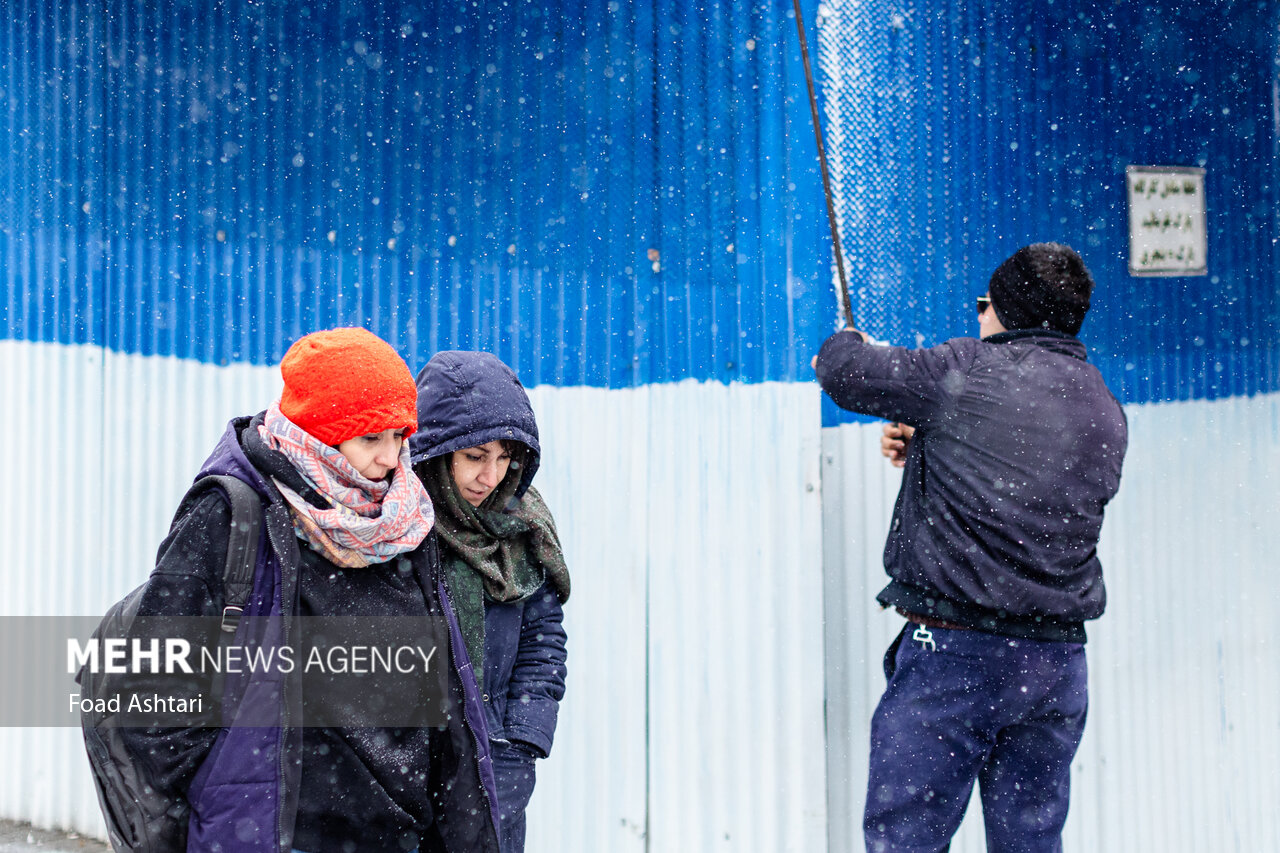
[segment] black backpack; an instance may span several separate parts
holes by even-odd
[[[150,851],[175,851],[184,849],[189,809],[185,799],[172,797],[150,787],[135,757],[127,750],[119,727],[109,724],[112,714],[91,710],[82,712],[81,724],[98,797],[111,844],[118,853],[146,853]],[[210,488],[219,487],[225,493],[231,508],[230,540],[223,574],[225,603],[220,638],[228,643],[234,636],[244,606],[251,592],[263,512],[258,494],[245,482],[230,476],[207,476],[197,481],[186,493],[175,516],[176,521]],[[128,637],[142,597],[145,582],[109,608],[92,637]],[[91,671],[86,664],[75,677],[86,700],[107,697],[119,691],[120,675]]]

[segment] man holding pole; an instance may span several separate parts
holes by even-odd
[[[861,331],[840,331],[827,340],[813,363],[823,389],[843,408],[887,419],[881,451],[905,471],[885,549],[885,568],[892,581],[877,597],[908,620],[885,656],[886,688],[873,718],[864,830],[868,851],[943,851],[961,822],[975,780],[979,780],[989,851],[1059,851],[1069,798],[1070,764],[1080,741],[1088,705],[1084,622],[1104,612],[1105,590],[1096,549],[1106,504],[1117,492],[1128,436],[1125,416],[1076,336],[1087,311],[1094,282],[1079,255],[1066,246],[1047,242],[1022,248],[994,271],[987,294],[978,298],[979,338],[957,338],[926,350],[871,346]]]

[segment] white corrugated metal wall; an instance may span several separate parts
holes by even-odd
[[[810,385],[721,386],[692,383],[627,390],[534,388],[548,460],[539,480],[559,519],[575,573],[575,595],[566,615],[571,636],[570,691],[554,756],[539,767],[530,850],[817,850],[828,826],[822,791],[828,785],[830,851],[858,850],[868,718],[881,688],[880,655],[899,624],[872,602],[883,579],[879,555],[899,475],[878,456],[878,426],[854,425],[822,431],[822,490],[817,489],[817,391]],[[1111,599],[1107,615],[1090,627],[1092,715],[1077,761],[1066,847],[1077,850],[1280,850],[1280,783],[1269,769],[1280,762],[1280,674],[1271,627],[1280,539],[1280,396],[1130,407],[1131,448],[1120,495],[1110,510],[1102,547]],[[0,420],[0,443],[14,451],[14,500],[0,518],[0,537],[10,545],[0,601],[6,614],[98,611],[142,578],[184,485],[232,413],[257,408],[279,389],[274,370],[119,356],[96,349],[0,342],[0,391],[15,415]],[[0,729],[0,752],[25,772],[0,776],[0,814],[97,834],[100,821],[75,729]],[[959,852],[982,849],[980,820],[974,812],[956,843]],[[824,745],[822,616],[826,620]]]
[[[247,410],[278,394],[278,373],[244,366],[198,368],[176,359],[121,356],[90,346],[66,346],[0,341],[0,400],[5,401],[6,416],[0,419],[0,446],[10,450],[10,482],[0,522],[6,557],[0,576],[0,615],[60,615],[97,614],[144,579],[178,500],[225,425],[229,413]],[[102,836],[101,820],[77,728],[27,729],[0,727],[0,752],[9,771],[0,775],[0,816],[29,821],[40,826],[70,828]]]
[[[1089,626],[1090,718],[1073,769],[1073,799],[1064,840],[1067,851],[1280,851],[1280,701],[1280,677],[1273,617],[1280,600],[1280,395],[1129,407],[1130,447],[1119,495],[1109,509],[1100,549],[1109,593],[1108,613]],[[878,453],[879,425],[849,425],[823,431],[823,460],[827,622],[829,801],[832,851],[860,850],[870,716],[884,684],[880,658],[902,621],[878,609],[873,596],[886,583],[880,555],[900,475]],[[980,812],[972,807],[953,848],[959,853],[984,850]]]
[[[818,390],[807,384],[722,385],[690,382],[625,390],[534,388],[531,393],[543,435],[544,459],[538,482],[558,521],[575,582],[565,621],[570,638],[569,687],[553,757],[539,765],[541,779],[531,808],[530,851],[713,850],[820,851],[825,839]],[[0,342],[0,399],[16,402],[15,415],[0,420],[0,446],[16,449],[12,509],[0,515],[0,534],[9,545],[9,562],[0,580],[0,613],[97,613],[145,577],[178,498],[232,415],[261,409],[279,393],[275,368],[221,368],[173,359],[115,355],[90,347]],[[0,774],[0,815],[101,835],[100,820],[76,729],[0,729],[0,754],[26,772]]]

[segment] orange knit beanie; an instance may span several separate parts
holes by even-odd
[[[307,334],[292,345],[281,362],[284,390],[278,407],[288,419],[325,444],[335,446],[349,439],[390,429],[406,429],[406,436],[417,428],[417,389],[407,364],[389,344],[363,328],[340,328]]]

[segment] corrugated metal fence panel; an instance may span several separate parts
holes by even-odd
[[[1275,558],[1280,546],[1280,394],[1255,397],[1128,407],[1131,439],[1121,492],[1110,508],[1100,547],[1109,591],[1108,612],[1089,626],[1090,720],[1073,768],[1072,807],[1064,838],[1068,850],[1183,851],[1247,851],[1280,849],[1280,777],[1268,770],[1280,763],[1280,669],[1272,624],[1276,601]],[[902,620],[878,611],[873,595],[886,583],[880,555],[900,477],[879,455],[877,425],[846,425],[823,432],[827,615],[828,730],[831,850],[860,850],[870,717],[884,685],[879,659]],[[964,853],[984,850],[980,811],[972,806],[953,850]]]
[[[823,704],[799,698],[822,696],[821,513],[818,399],[815,385],[718,386],[651,386],[651,416],[643,455],[653,468],[649,506],[649,637],[650,851],[727,850],[799,853],[824,849],[826,830]]]
[[[647,492],[649,459],[627,449],[644,441],[652,418],[649,389],[613,390],[585,388],[556,389],[543,386],[531,390],[544,455],[536,484],[555,516],[573,580],[573,593],[564,610],[568,638],[567,689],[551,758],[537,764],[537,785],[529,808],[528,851],[646,851],[648,760],[647,716],[649,610],[648,585],[649,558],[644,545],[650,534]]]
[[[767,853],[821,850],[825,834],[822,704],[823,694],[817,388],[806,383],[723,384],[686,382],[633,389],[533,388],[545,452],[538,485],[555,514],[575,583],[565,618],[570,637],[569,686],[552,759],[539,764],[541,779],[530,812],[530,851],[723,849]],[[145,578],[178,499],[233,415],[258,410],[280,393],[277,369],[242,365],[220,368],[188,360],[119,354],[92,347],[0,341],[0,396],[23,416],[0,418],[0,445],[17,450],[11,472],[11,500],[0,517],[9,562],[0,577],[0,614],[96,614]],[[78,731],[0,728],[0,754],[13,772],[0,775],[0,815],[96,834],[102,830]]]
[[[9,416],[0,419],[0,445],[13,449],[10,498],[0,514],[0,532],[10,544],[0,580],[0,615],[95,615],[145,579],[178,500],[232,414],[279,395],[279,372],[245,365],[219,369],[175,359],[129,357],[90,346],[46,345],[0,340],[0,394]],[[0,751],[8,766],[22,770],[0,776],[0,814],[45,825],[99,831],[99,817],[80,735],[74,728],[29,730],[0,727]]]
[[[0,4],[0,37],[7,49],[0,77],[0,148],[6,152],[0,191],[0,258],[7,290],[0,336],[25,340],[92,343],[128,353],[171,355],[214,363],[276,363],[291,340],[316,327],[368,325],[419,363],[445,347],[497,352],[532,384],[624,387],[690,377],[726,381],[789,380],[807,372],[808,351],[832,314],[816,167],[790,8],[785,0],[744,3],[408,3],[377,0],[183,0],[46,3],[8,0]]]
[[[873,597],[884,584],[881,554],[901,476],[897,469],[884,463],[879,453],[879,425],[848,425],[822,430],[824,609],[826,677],[829,851],[862,850],[861,817],[866,791],[870,720],[884,683],[880,656],[902,625],[889,614],[881,612]]]
[[[817,392],[811,385],[718,386],[686,382],[625,391],[534,389],[548,464],[538,475],[574,558],[575,591],[565,615],[571,643],[569,691],[555,753],[533,795],[530,850],[667,850],[810,851],[823,849],[825,838],[821,644]]]
[[[1258,770],[1280,763],[1280,668],[1272,625],[1277,597],[1276,568],[1280,537],[1280,396],[1137,408],[1130,411],[1131,446],[1123,485],[1102,544],[1110,596],[1109,610],[1092,633],[1093,723],[1098,721],[1091,760],[1097,776],[1097,812],[1100,831],[1120,849],[1147,842],[1153,829],[1161,835],[1165,849],[1238,851],[1280,849],[1280,776]],[[1137,820],[1128,806],[1137,793],[1150,818]]]
[[[876,336],[901,344],[931,343],[977,331],[972,306],[995,266],[1019,246],[1044,239],[1066,242],[1080,249],[1099,284],[1082,336],[1116,393],[1126,402],[1213,398],[1280,389],[1280,282],[1277,278],[1277,121],[1274,109],[1280,5],[1270,2],[1117,3],[1081,0],[1051,3],[991,2],[900,3],[883,0],[833,0],[823,3],[818,37],[837,194],[857,316]],[[1129,164],[1202,166],[1207,170],[1209,277],[1131,278],[1127,271],[1128,229],[1124,168]],[[827,425],[849,419],[830,405],[824,418]]]
[[[79,439],[82,435],[100,435],[103,421],[102,352],[94,347],[34,347],[17,342],[0,341],[0,393],[6,415],[0,419],[0,445],[10,449],[8,481],[11,490],[0,515],[0,534],[8,544],[0,580],[0,615],[51,615],[92,611],[109,576],[100,561],[102,530],[92,521],[101,513],[101,442]],[[25,818],[42,825],[97,827],[96,803],[79,733],[72,729],[28,729],[0,727],[0,751],[6,766],[24,771],[0,774],[0,815]],[[2,648],[5,656],[24,654],[22,649]]]

